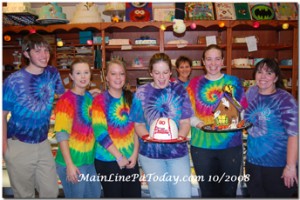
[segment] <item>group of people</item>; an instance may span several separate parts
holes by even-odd
[[[66,91],[56,68],[48,65],[50,57],[50,45],[36,32],[25,37],[22,43],[23,56],[28,59],[28,65],[8,77],[3,84],[3,153],[15,198],[35,198],[35,188],[41,198],[55,198],[58,194],[57,173],[62,183],[65,197],[70,198],[128,197],[141,197],[139,163],[144,171],[151,198],[190,198],[192,193],[191,181],[187,177],[191,177],[188,142],[168,143],[158,143],[146,142],[141,139],[149,133],[151,124],[158,118],[165,117],[174,120],[178,128],[178,138],[185,138],[191,132],[190,151],[196,174],[200,178],[199,183],[202,197],[235,197],[243,163],[243,152],[242,131],[216,132],[204,132],[201,127],[214,122],[213,109],[221,97],[224,86],[230,85],[233,97],[244,108],[244,119],[253,125],[248,130],[245,180],[250,197],[291,197],[297,189],[298,179],[298,105],[295,98],[283,88],[280,68],[274,59],[264,59],[257,64],[254,70],[256,85],[245,91],[239,78],[220,72],[224,65],[224,56],[221,48],[216,45],[209,45],[203,52],[202,59],[206,73],[191,79],[192,63],[188,57],[180,56],[176,62],[177,79],[172,78],[172,66],[170,57],[164,53],[157,53],[152,56],[149,63],[149,72],[154,81],[138,87],[135,94],[126,89],[126,68],[123,62],[116,60],[109,61],[105,71],[106,91],[88,91],[92,72],[88,62],[82,59],[77,59],[72,63],[69,76],[73,83],[72,89]],[[53,106],[54,94],[60,95],[54,109],[56,117],[54,128],[59,147],[54,161],[47,138],[50,117]],[[180,181],[162,179],[162,177],[174,177]],[[12,116],[7,120],[9,112]]]

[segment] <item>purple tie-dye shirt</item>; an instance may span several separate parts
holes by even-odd
[[[289,93],[281,89],[277,89],[276,93],[269,95],[262,95],[258,93],[258,87],[253,85],[246,93],[249,105],[245,113],[245,119],[254,125],[248,129],[247,148],[247,161],[253,164],[268,167],[282,167],[286,165],[287,145],[288,137],[293,136],[297,136],[299,131],[298,105],[294,97]]]
[[[190,118],[193,114],[191,104],[186,91],[181,84],[171,83],[164,89],[157,89],[152,86],[151,83],[149,83],[139,87],[134,97],[132,106],[130,114],[130,119],[135,122],[140,123],[145,123],[148,131],[149,131],[151,125],[154,120],[161,117],[165,117],[173,119],[179,128],[179,120]],[[140,139],[140,154],[152,158],[162,159],[177,158],[184,156],[188,154],[188,150],[187,143],[156,143],[144,142]]]

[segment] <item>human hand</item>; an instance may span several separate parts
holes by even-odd
[[[195,126],[200,129],[205,125],[204,122],[200,121],[202,122],[200,122]]]
[[[79,169],[73,164],[69,165],[67,165],[67,169],[66,167],[67,173],[67,181],[68,181],[72,183],[77,183],[78,181],[78,177],[80,173]]]
[[[129,163],[128,159],[122,155],[122,156],[117,159],[117,162],[120,168],[120,169],[124,169]]]
[[[291,167],[287,165],[286,165],[285,169],[284,167],[283,173],[281,177],[282,178],[283,178],[285,186],[289,188],[293,187],[295,182],[295,184],[298,184],[298,180],[296,166]]]
[[[94,97],[102,92],[100,89],[96,88],[94,89],[89,90],[89,91],[92,95]]]
[[[126,167],[126,168],[130,169],[134,168],[137,162],[137,157],[134,155],[133,155],[128,159],[129,163]]]

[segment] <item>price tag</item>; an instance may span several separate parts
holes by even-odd
[[[257,40],[255,36],[248,36],[250,37],[245,37],[247,45],[248,51],[249,52],[256,51],[258,50],[257,45]]]

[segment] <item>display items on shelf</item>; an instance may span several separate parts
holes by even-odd
[[[272,8],[271,3],[257,3],[259,4],[253,3],[249,3],[249,8],[251,13],[252,19],[257,20],[273,20],[275,16],[274,10]]]
[[[126,21],[137,22],[145,22],[150,21],[153,19],[152,14],[152,3],[144,3],[136,2],[132,2],[130,3],[126,3]]]
[[[235,20],[236,18],[235,10],[234,5],[233,3],[215,3],[216,19],[219,20]]]
[[[215,18],[214,12],[213,3],[205,2],[193,2],[189,3],[186,3],[185,6],[185,10],[186,14],[185,19],[190,20],[214,20]]]
[[[251,16],[249,8],[248,3],[234,3],[235,10],[236,16],[236,20],[251,20]]]
[[[268,57],[275,57],[279,62],[284,73],[284,78],[288,79],[292,78],[292,87],[288,89],[296,97],[298,93],[297,85],[298,77],[298,71],[297,67],[298,59],[298,37],[298,24],[296,20],[259,20],[259,27],[253,26],[253,20],[192,20],[184,22],[187,28],[183,34],[175,34],[173,30],[173,22],[118,22],[120,23],[107,22],[87,24],[74,24],[39,26],[5,26],[3,29],[3,36],[10,37],[10,40],[3,40],[3,52],[7,55],[11,55],[17,50],[21,51],[20,42],[23,34],[33,29],[55,41],[59,37],[63,42],[63,47],[58,47],[54,41],[52,59],[49,63],[61,69],[65,69],[70,64],[72,56],[90,56],[91,66],[98,65],[94,70],[99,70],[101,66],[105,71],[107,61],[113,56],[118,56],[124,58],[128,72],[128,81],[131,87],[137,87],[136,77],[150,77],[147,67],[150,57],[157,52],[164,52],[168,54],[171,59],[175,60],[181,55],[188,55],[193,60],[201,60],[202,53],[205,47],[210,43],[216,42],[222,48],[224,52],[225,59],[223,72],[235,75],[243,79],[248,80],[252,79],[251,71],[259,58]],[[249,51],[247,40],[248,36],[256,38],[257,51]],[[193,66],[191,78],[204,73],[204,67],[200,66]],[[8,66],[13,64],[14,56],[5,56],[3,59],[3,65]],[[137,62],[132,62],[137,58],[142,56],[143,62],[143,67],[136,67],[141,65]],[[122,43],[114,43],[114,45],[109,45],[109,41],[117,41],[126,39],[126,45]],[[79,32],[87,33],[88,39],[80,36]],[[74,48],[72,53],[65,52],[66,48]],[[4,79],[12,71],[4,71]],[[99,37],[99,42],[93,43],[94,39]],[[282,26],[287,23],[289,28],[285,29]],[[95,59],[101,59],[100,64]],[[166,29],[161,29],[162,24]],[[97,57],[95,52],[98,48]],[[24,64],[24,60],[22,60],[22,67]],[[195,27],[191,28],[192,23]],[[88,44],[89,39],[92,43]],[[172,76],[176,76],[175,72]],[[249,44],[254,45],[253,42]]]
[[[291,3],[275,2],[277,3],[272,3],[272,4],[275,14],[277,20],[298,20],[298,10],[297,3]]]

